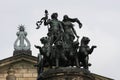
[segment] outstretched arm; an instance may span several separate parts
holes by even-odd
[[[89,55],[90,54],[93,52],[94,48],[97,48],[97,46],[93,45],[89,51]]]
[[[46,24],[46,20],[48,19],[48,12],[49,11],[45,10],[45,17],[41,18],[41,20],[36,22],[37,28],[35,29],[39,29],[41,24],[44,22],[44,25],[48,25]]]
[[[80,19],[74,18],[72,19],[71,17],[70,20],[72,22],[77,22],[79,24],[79,28],[83,27],[82,26],[82,23],[78,20]]]
[[[72,27],[73,32],[78,39],[79,37],[76,32],[74,28]]]
[[[39,49],[39,52],[42,53],[42,48],[40,46],[34,45],[35,48]]]
[[[50,19],[46,20],[48,19],[44,20],[44,24],[46,27],[49,23],[50,25],[51,20]]]

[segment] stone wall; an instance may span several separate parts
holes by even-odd
[[[16,73],[15,72],[16,80],[36,80],[37,74],[36,69],[18,69],[15,71]]]
[[[20,62],[15,63],[11,65],[3,66],[5,67],[0,68],[0,80],[6,80],[6,78],[8,75],[9,68],[12,68],[14,71],[14,75],[16,76],[16,80],[36,80],[37,74],[37,70],[33,65],[35,64],[28,62],[24,61],[20,61]]]

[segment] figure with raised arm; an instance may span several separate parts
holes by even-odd
[[[77,22],[79,24],[79,28],[83,27],[82,26],[81,22],[76,18],[70,18],[66,15],[64,15],[62,23],[65,35],[65,39],[70,42],[74,42],[73,41],[75,38],[76,35],[76,38],[80,38],[79,37],[76,32],[74,28],[74,25],[71,23]]]
[[[79,57],[79,61],[81,64],[79,65],[84,66],[82,67],[88,70],[89,66],[92,65],[88,62],[89,60],[89,55],[92,54],[93,51],[97,46],[94,45],[90,48],[88,45],[90,41],[91,40],[87,37],[83,37],[81,40],[81,44],[79,48],[78,57]]]
[[[61,21],[60,21],[57,19],[58,15],[57,13],[53,13],[51,16],[51,19],[48,19],[48,15],[47,17],[48,12],[46,11],[45,10],[46,16],[42,18],[40,22],[43,21],[45,26],[49,26],[47,36],[48,34],[48,41],[49,39],[48,43],[49,41],[49,46],[47,54],[49,57],[50,54],[52,45],[56,43],[60,38],[61,40],[61,35],[63,31],[63,27],[62,26]],[[37,25],[39,23],[38,21]],[[41,26],[41,23],[40,24]],[[39,29],[39,26],[38,27]]]
[[[24,50],[25,51],[30,50],[31,45],[29,41],[26,36],[27,36],[27,31],[26,33],[24,25],[20,25],[19,27],[19,31],[16,33],[17,37],[17,38],[14,44],[14,49],[17,50]],[[25,43],[26,40],[27,46]],[[19,45],[17,44],[19,41]]]
[[[83,27],[82,26],[81,22],[76,18],[69,18],[68,15],[64,15],[62,23],[64,31],[64,36],[63,34],[64,38],[63,36],[64,44],[65,45],[64,48],[65,50],[64,51],[66,55],[69,60],[68,64],[73,66],[73,63],[72,62],[74,61],[76,53],[75,54],[76,50],[75,52],[73,45],[74,47],[74,39],[77,38],[77,41],[75,42],[78,42],[79,37],[76,32],[74,28],[73,22],[74,23],[75,22],[79,24],[79,28]],[[70,61],[71,60],[73,61]]]

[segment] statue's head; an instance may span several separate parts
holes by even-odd
[[[90,41],[91,40],[87,37],[83,37],[81,40],[81,44],[87,45]]]
[[[44,44],[48,42],[48,38],[46,37],[42,37],[40,40],[42,44]]]
[[[51,16],[52,19],[57,19],[58,15],[58,13],[53,13]]]
[[[64,15],[63,17],[63,21],[68,20],[69,19],[68,15]]]
[[[18,29],[19,27],[19,31],[24,31],[25,29],[24,25],[19,25]]]

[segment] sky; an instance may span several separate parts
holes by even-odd
[[[36,26],[36,22],[41,19],[44,15],[44,10],[47,9],[49,13],[49,18],[52,13],[57,12],[58,14],[58,20],[62,20],[64,15],[67,14],[69,17],[74,18],[78,18],[81,22],[83,25],[81,29],[79,29],[77,24],[75,23],[74,22],[74,27],[77,33],[80,37],[80,39],[84,36],[85,36],[89,37],[91,41],[90,40],[89,46],[96,45],[97,45],[97,47],[94,51],[89,57],[90,58],[89,62],[93,65],[89,68],[91,72],[97,74],[107,77],[117,80],[120,80],[120,64],[119,60],[120,56],[120,41],[120,21],[120,0],[0,0],[0,46],[1,44],[0,51],[0,60],[9,57],[13,55],[14,48],[13,45],[16,39],[17,39],[16,32],[18,32],[18,29],[19,25],[23,24],[28,34],[27,38],[28,38],[31,44],[31,47],[32,53],[35,57],[40,52],[36,49],[34,47],[35,44],[40,45],[40,43],[39,39],[42,37],[46,36],[47,32],[47,27],[43,25],[41,25],[40,29],[34,29],[38,26]]]

